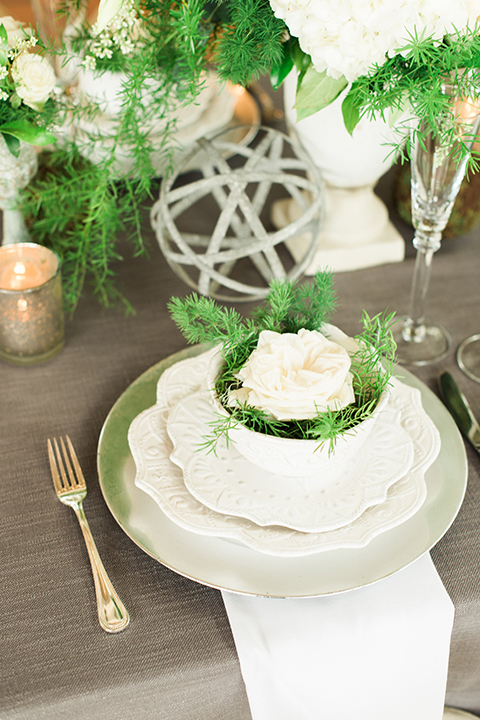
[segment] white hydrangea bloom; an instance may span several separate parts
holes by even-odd
[[[271,6],[277,18],[284,20],[292,35],[298,38],[301,49],[310,55],[315,69],[319,72],[327,71],[328,75],[334,78],[345,76],[350,82],[366,72],[373,63],[384,64],[386,56],[395,54],[408,40],[409,33],[425,31],[427,35],[439,40],[446,34],[465,30],[467,26],[473,27],[480,12],[480,0],[345,0],[337,2],[330,0],[270,0]]]

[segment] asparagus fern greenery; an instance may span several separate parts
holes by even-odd
[[[117,250],[118,234],[121,230],[139,228],[141,222],[136,194],[139,188],[127,178],[115,183],[106,178],[102,169],[86,160],[73,145],[41,153],[37,175],[23,191],[21,205],[32,240],[51,248],[62,258],[62,276],[64,307],[66,312],[72,313],[79,302],[86,280],[90,282],[95,294],[103,306],[108,307],[119,302],[125,306],[126,311],[132,311],[131,306],[116,285],[116,278],[113,268],[114,262],[121,259]],[[132,243],[136,253],[144,252],[141,233],[132,231]],[[53,205],[58,209],[52,213]]]
[[[219,306],[210,298],[199,296],[195,293],[185,298],[172,298],[168,305],[172,318],[189,343],[206,343],[213,346],[221,344],[225,362],[215,387],[216,395],[229,415],[219,417],[212,425],[212,434],[206,438],[206,446],[213,450],[221,434],[228,438],[229,431],[239,423],[259,433],[289,438],[318,440],[320,444],[327,441],[332,449],[337,438],[346,433],[371,415],[392,377],[396,346],[391,329],[394,314],[382,313],[371,318],[365,311],[362,320],[363,330],[355,338],[359,349],[351,357],[351,369],[355,402],[339,410],[320,411],[312,420],[277,421],[262,410],[245,404],[229,404],[229,394],[240,386],[236,375],[255,348],[261,331],[270,330],[280,333],[296,333],[303,328],[310,330],[320,330],[330,317],[337,304],[330,272],[318,272],[310,284],[287,281],[273,281],[264,305],[255,309],[250,318],[243,318],[234,310]]]

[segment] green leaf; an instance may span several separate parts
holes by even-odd
[[[289,52],[295,66],[299,74],[298,83],[297,87],[301,83],[305,74],[311,63],[311,57],[300,48],[297,38],[292,37],[289,42]]]
[[[297,121],[304,119],[324,108],[333,102],[347,85],[347,81],[343,76],[338,79],[334,79],[326,75],[326,72],[318,73],[311,64],[307,70],[302,81],[299,77],[299,86],[297,86],[297,92],[295,106],[297,113]]]
[[[8,39],[8,34],[6,29],[4,25],[0,23],[0,50],[2,51],[2,55],[8,53],[9,48]]]
[[[27,143],[37,145],[47,145],[56,142],[56,137],[51,133],[40,127],[31,124],[25,121],[13,121],[0,125],[0,131],[4,136],[7,135],[12,136]]]
[[[289,54],[284,56],[283,61],[277,66],[272,68],[270,74],[270,79],[273,90],[277,90],[282,84],[285,79],[293,68],[294,64],[292,59]]]
[[[18,157],[20,152],[20,142],[18,139],[11,135],[0,131],[4,139],[8,149],[13,156]]]
[[[21,98],[18,96],[16,92],[10,96],[10,103],[14,109],[18,109],[20,106],[22,102]]]
[[[355,95],[349,92],[344,99],[342,105],[342,113],[345,127],[351,136],[360,119],[360,107],[355,98]]]

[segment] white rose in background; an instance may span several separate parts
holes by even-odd
[[[440,40],[447,34],[465,30],[469,23],[472,28],[480,12],[480,3],[476,0],[362,0],[355,0],[345,3],[328,0],[269,0],[276,16],[285,22],[292,35],[298,38],[301,49],[311,56],[315,69],[337,79],[343,75],[350,82],[366,72],[375,62],[382,66],[388,54],[393,54],[408,42],[408,34],[416,32],[420,36],[424,30],[426,34]]]
[[[16,92],[26,105],[40,112],[44,105],[55,85],[56,80],[54,71],[49,61],[40,55],[27,53],[21,53],[15,60],[12,67],[12,75],[16,85]]]
[[[9,16],[0,17],[0,22],[4,27],[7,33],[8,41],[8,45],[10,48],[14,48],[22,41],[26,40],[26,35],[30,35],[31,33],[30,29],[25,30],[22,23]]]
[[[231,402],[245,402],[251,406],[261,408],[278,420],[311,419],[320,411],[328,409],[338,410],[353,402],[352,376],[350,372],[351,358],[342,343],[354,352],[358,347],[354,341],[336,328],[328,326],[330,335],[334,336],[339,342],[334,342],[318,331],[300,330],[297,334],[266,331],[260,333],[257,348],[237,374],[238,379],[242,381],[244,387],[231,393]]]

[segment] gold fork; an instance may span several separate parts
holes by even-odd
[[[108,577],[98,552],[83,509],[83,501],[87,494],[86,483],[74,449],[70,439],[67,434],[66,441],[68,453],[63,438],[59,438],[61,453],[56,438],[47,441],[49,458],[54,486],[59,500],[73,509],[76,515],[82,530],[91,564],[95,588],[99,621],[101,626],[106,632],[113,633],[119,632],[125,629],[129,623],[129,615]]]

